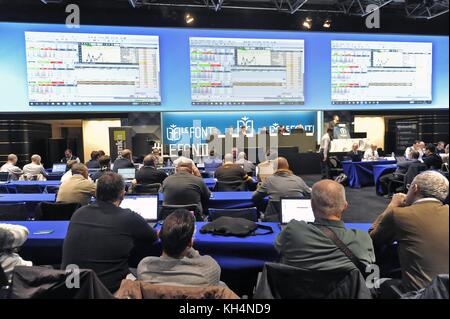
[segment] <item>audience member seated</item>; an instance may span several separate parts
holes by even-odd
[[[80,159],[77,156],[73,155],[73,153],[71,149],[66,149],[64,153],[64,157],[59,161],[62,163],[68,163],[68,161],[74,160],[78,162],[76,163],[80,163]]]
[[[344,187],[335,181],[329,180],[322,180],[313,185],[312,190],[311,202],[315,220],[312,224],[302,221],[292,220],[278,236],[275,242],[275,247],[281,255],[281,262],[291,266],[308,270],[328,271],[333,270],[349,271],[358,268],[334,243],[319,227],[325,227],[334,232],[338,237],[361,263],[366,265],[375,263],[375,256],[372,241],[366,232],[346,228],[341,216],[348,206],[346,199]]]
[[[132,184],[153,184],[157,183],[162,184],[167,176],[167,174],[163,171],[156,169],[156,166],[158,162],[158,158],[153,155],[154,154],[150,154],[144,157],[143,163],[143,167],[136,173],[136,177]]]
[[[96,181],[107,172],[111,172],[111,160],[109,156],[105,155],[104,155],[99,158],[100,170],[92,174],[92,179],[94,182]]]
[[[238,158],[235,163],[243,166],[244,171],[249,175],[253,175],[253,174],[255,170],[255,165],[250,161],[246,159],[246,154],[245,152],[241,152],[238,154]]]
[[[445,142],[441,141],[440,140],[437,144],[436,148],[436,152],[437,154],[441,154],[445,153],[445,149],[446,145]]]
[[[369,161],[374,161],[379,159],[379,155],[377,149],[377,145],[373,144],[371,144],[370,148],[366,150],[364,154],[363,159]]]
[[[288,161],[282,157],[278,157],[274,162],[275,173],[271,176],[267,177],[263,182],[259,184],[257,190],[253,193],[252,200],[256,203],[262,202],[266,196],[269,196],[269,203],[264,214],[266,219],[270,216],[278,213],[270,203],[280,201],[280,197],[290,197],[303,198],[308,196],[311,192],[311,188],[306,185],[302,178],[293,174],[289,167]]]
[[[163,157],[161,156],[161,152],[159,148],[153,147],[151,155],[153,155],[155,158],[155,168],[163,163]]]
[[[222,160],[217,157],[214,150],[211,150],[208,157],[204,160],[205,171],[208,172],[212,172],[222,165]]]
[[[218,182],[238,182],[251,183],[253,182],[252,177],[247,175],[244,169],[240,165],[233,163],[233,156],[230,152],[224,156],[224,164],[216,170],[214,175]]]
[[[86,165],[88,169],[100,169],[101,167],[99,162],[100,154],[98,151],[92,151],[91,154],[91,158],[86,164]]]
[[[449,164],[449,144],[446,145],[443,155],[442,153],[441,156],[443,163]]]
[[[395,194],[387,208],[375,221],[369,231],[375,246],[391,245],[395,240],[398,244],[398,251],[400,263],[402,270],[402,279],[397,288],[404,292],[425,288],[436,275],[449,273],[449,206],[442,203],[448,195],[449,182],[443,175],[434,171],[427,171],[416,176],[411,185],[407,194]]]
[[[353,162],[357,162],[361,161],[362,157],[358,150],[359,146],[359,144],[357,143],[353,143],[352,145],[352,149],[351,151],[347,153],[348,158]]]
[[[211,256],[202,256],[193,247],[193,237],[195,230],[195,219],[191,213],[184,209],[178,209],[169,215],[165,220],[159,233],[163,251],[161,257],[145,257],[139,264],[137,270],[137,279],[148,283],[165,285],[180,286],[193,286],[197,287],[214,286],[219,286],[221,270],[217,262]]]
[[[427,165],[428,169],[441,169],[442,163],[442,159],[440,155],[436,153],[436,147],[432,144],[431,143],[426,146],[422,159],[425,165]]]
[[[127,149],[124,149],[119,156],[114,162],[113,166],[113,170],[116,174],[117,173],[119,169],[126,168],[135,168],[132,158],[132,154],[131,150]]]
[[[31,156],[31,163],[27,164],[23,167],[23,174],[22,176],[32,177],[36,176],[38,180],[45,180],[48,176],[48,174],[41,163],[41,158],[39,155],[35,154]]]
[[[194,165],[189,161],[178,163],[175,174],[169,176],[163,181],[162,190],[164,194],[164,205],[182,205],[197,204],[201,212],[202,212],[211,195],[211,193],[201,177],[194,175]]]
[[[380,177],[379,181],[383,191],[383,194],[392,195],[395,190],[396,184],[391,182],[399,181],[403,181],[403,176],[397,174],[406,174],[410,166],[415,163],[420,163],[419,159],[420,153],[415,150],[409,152],[410,160],[408,160],[397,162],[397,170],[393,173],[386,174]],[[391,185],[391,189],[389,189],[389,185]]]
[[[92,196],[95,195],[96,187],[95,183],[89,179],[87,167],[84,164],[78,163],[72,165],[71,172],[72,170],[72,174],[71,178],[65,181],[61,184],[58,192],[56,201],[59,202],[78,203],[83,206],[88,204],[90,201]]]
[[[119,287],[121,282],[130,273],[128,265],[131,252],[144,256],[149,253],[147,249],[157,240],[157,235],[142,217],[128,209],[121,209],[120,205],[125,195],[125,186],[123,178],[116,173],[108,172],[98,179],[97,183],[96,202],[81,208],[75,212],[71,219],[63,246],[62,269],[65,269],[67,265],[74,264],[83,269],[92,269],[103,283],[111,292],[115,292]]]
[[[22,259],[18,253],[19,248],[24,244],[27,239],[29,233],[27,228],[23,226],[18,225],[4,224],[0,223],[0,265],[4,271],[8,281],[10,281],[12,277],[13,271],[16,266],[31,266],[33,265],[31,261],[27,261]]]
[[[68,180],[72,177],[72,173],[71,169],[73,165],[79,163],[75,160],[71,160],[67,162],[66,172],[63,175],[60,180],[61,182],[62,183]]]
[[[406,159],[411,159],[411,157],[410,155],[412,151],[416,151],[419,152],[419,159],[421,159],[423,155],[422,145],[420,140],[416,140],[412,146],[407,147],[405,151],[405,155]]]
[[[178,153],[178,158],[175,160],[173,162],[174,167],[177,167],[178,165],[179,164],[183,162],[183,163],[190,162],[194,164],[194,163],[190,157],[190,152],[187,150],[179,150]]]
[[[1,166],[0,171],[1,172],[8,172],[9,174],[9,178],[14,181],[19,179],[19,178],[23,173],[23,171],[17,166],[16,166],[18,159],[16,155],[14,154],[9,154],[7,158],[7,162],[3,165]]]

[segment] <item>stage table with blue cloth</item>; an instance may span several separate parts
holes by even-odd
[[[386,174],[392,173],[397,169],[397,165],[395,164],[385,164],[381,165],[374,165],[373,168],[373,179],[376,191],[376,193],[381,195],[383,192],[380,183],[379,184],[380,177]]]
[[[251,236],[243,238],[231,236],[227,237],[208,234],[203,234],[199,232],[205,222],[197,222],[194,238],[194,248],[204,255],[210,255],[220,264],[222,271],[222,278],[232,289],[241,294],[250,293],[256,283],[257,275],[262,269],[265,262],[278,261],[279,256],[274,247],[274,242],[281,229],[278,223],[260,223],[272,227],[273,234]],[[20,253],[24,259],[33,261],[36,265],[50,264],[57,265],[61,263],[63,241],[66,235],[69,223],[68,221],[11,221],[10,223],[24,226],[29,229],[29,236]],[[346,227],[367,231],[371,224],[346,224]],[[150,254],[157,256],[161,253],[160,243],[156,242],[151,249]],[[132,258],[130,267],[136,267],[139,260]]]
[[[342,161],[342,167],[344,172],[347,176],[349,185],[352,188],[359,188],[370,185],[374,185],[374,166],[379,165],[395,164],[397,162],[394,160],[380,160],[376,161],[360,161],[356,162],[348,161]]]

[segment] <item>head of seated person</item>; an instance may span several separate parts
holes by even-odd
[[[434,144],[430,143],[425,147],[424,154],[426,156],[430,156],[436,153],[436,148]]]
[[[233,154],[229,153],[227,153],[224,157],[224,165],[226,165],[233,164],[234,162],[234,158]]]
[[[439,172],[433,171],[425,171],[415,177],[409,188],[408,192],[404,200],[404,205],[407,206],[414,204],[417,201],[421,199],[436,199],[444,203],[449,193],[449,182],[447,178]]]
[[[91,161],[97,161],[99,159],[100,155],[101,154],[97,151],[92,151],[91,154]]]
[[[122,150],[121,155],[121,157],[129,160],[132,161],[132,154],[131,150],[127,149],[123,149],[125,150]]]
[[[105,155],[104,155],[99,158],[99,163],[102,171],[106,171],[111,170],[111,158],[109,156]]]
[[[348,204],[346,200],[345,190],[342,185],[332,180],[321,180],[313,185],[311,195],[311,205],[316,220],[321,219],[339,221],[342,219],[343,212],[348,208]]]
[[[143,160],[143,165],[146,167],[151,167],[156,168],[156,166],[158,162],[158,160],[156,156],[152,154],[148,154],[150,155],[145,156]]]
[[[7,158],[7,163],[11,164],[15,166],[16,165],[18,161],[18,157],[14,154],[9,154]]]
[[[293,174],[289,167],[289,164],[286,158],[282,157],[278,157],[273,161],[273,165],[274,173],[277,174],[286,174],[291,175]]]
[[[76,163],[71,166],[71,170],[72,176],[76,175],[80,175],[87,179],[89,178],[89,174],[87,166],[81,163]]]
[[[76,160],[69,160],[67,163],[67,171],[70,170],[71,170],[72,166],[78,163]]]
[[[161,239],[163,253],[162,256],[170,257],[179,259],[185,257],[188,251],[193,245],[193,237],[195,229],[195,219],[191,212],[185,209],[177,209],[166,218],[159,234],[159,238]]]
[[[176,173],[186,173],[193,174],[193,163],[189,161],[181,161],[176,168]]]
[[[241,161],[245,161],[246,159],[246,153],[244,152],[240,152],[238,155],[238,160]]]
[[[108,202],[113,204],[118,207],[124,198],[125,194],[125,184],[122,176],[116,173],[112,172],[108,172],[103,175],[97,180],[96,191],[96,199],[99,201]]]
[[[409,160],[413,161],[417,161],[420,157],[420,153],[418,151],[414,150],[410,152],[409,155]]]

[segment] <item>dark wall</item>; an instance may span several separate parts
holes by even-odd
[[[19,166],[29,163],[31,155],[38,154],[45,160],[47,141],[52,135],[51,125],[47,124],[16,120],[0,120],[0,164],[3,164],[7,159],[8,154],[13,153],[17,155],[19,160]]]

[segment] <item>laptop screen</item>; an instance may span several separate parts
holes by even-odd
[[[314,222],[315,218],[311,206],[311,201],[308,199],[281,199],[281,223],[285,224],[289,223],[292,219],[308,222]]]
[[[65,173],[67,168],[67,164],[61,163],[54,163],[52,169],[52,173]]]
[[[118,169],[118,174],[119,174],[126,180],[131,180],[135,178],[135,172],[136,172],[134,168],[125,168],[121,169]]]
[[[157,221],[158,205],[158,195],[147,195],[145,196],[129,196],[125,197],[120,206],[120,207],[125,209],[127,208],[137,213],[146,220],[151,221]]]

